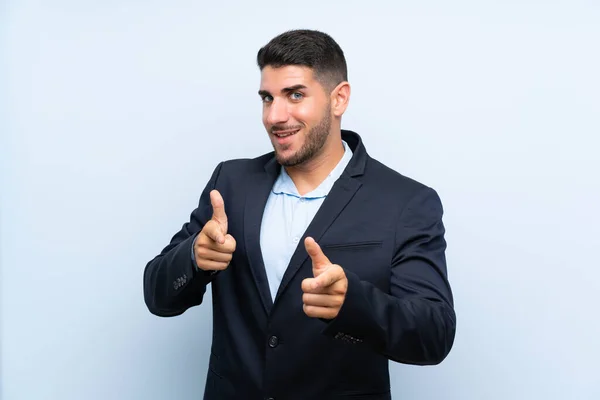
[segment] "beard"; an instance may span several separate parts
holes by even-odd
[[[304,163],[314,158],[324,146],[329,135],[331,126],[331,117],[330,113],[331,107],[329,103],[324,116],[321,120],[318,125],[314,126],[306,135],[304,142],[300,149],[290,156],[285,157],[277,151],[277,149],[274,145],[275,155],[279,164],[285,167],[293,167]]]

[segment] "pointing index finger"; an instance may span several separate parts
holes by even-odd
[[[227,216],[225,210],[224,200],[218,190],[213,190],[210,192],[211,206],[212,204],[213,214],[212,219],[217,221],[222,228],[224,235],[227,230]]]
[[[331,264],[328,258],[326,257],[318,243],[311,237],[307,237],[305,240],[305,247],[307,251],[313,262],[320,265],[327,264]]]

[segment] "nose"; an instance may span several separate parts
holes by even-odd
[[[289,118],[289,114],[286,103],[277,99],[274,99],[265,111],[266,115],[266,121],[268,125],[274,125],[283,124],[287,122]]]

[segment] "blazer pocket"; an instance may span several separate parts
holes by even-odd
[[[224,373],[220,368],[217,356],[212,351],[211,354],[208,369],[208,379],[211,382],[206,384],[214,395],[213,397],[220,399],[221,398],[235,398],[236,394],[236,390],[234,386]],[[208,395],[207,398],[211,398]]]
[[[223,377],[217,370],[213,364],[209,364],[209,372],[215,375],[219,380],[222,379],[223,379]]]
[[[384,242],[379,240],[373,240],[369,241],[359,241],[347,243],[333,243],[320,245],[324,254],[333,264],[337,264],[354,273],[362,280],[368,281],[372,283],[383,290],[387,290],[389,284],[390,270],[390,256],[384,247]]]
[[[357,249],[366,248],[381,247],[383,243],[382,241],[359,241],[361,242],[341,243],[329,244],[325,244],[320,247],[323,249]]]
[[[214,375],[220,379],[223,379],[223,375],[219,367],[219,356],[211,350],[209,359],[209,363],[208,367],[209,371],[213,373]]]

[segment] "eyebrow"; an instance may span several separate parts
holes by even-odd
[[[296,91],[302,89],[307,89],[306,85],[298,84],[290,87],[283,88],[280,93],[287,93]],[[269,91],[263,90],[259,90],[258,93],[261,96],[265,96],[270,95]]]

